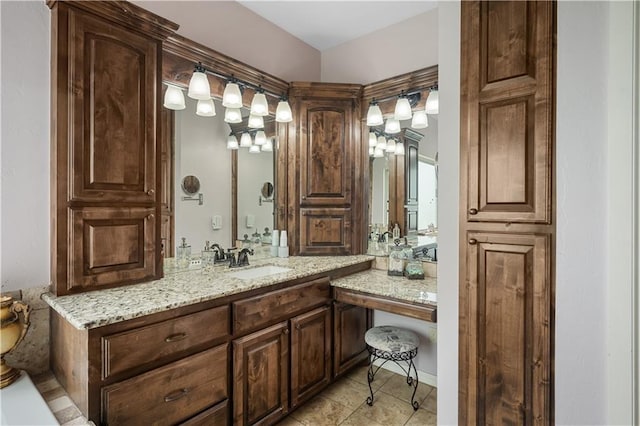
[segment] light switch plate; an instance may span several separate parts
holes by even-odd
[[[214,215],[211,220],[212,228],[214,230],[218,230],[222,228],[222,217],[219,215]]]

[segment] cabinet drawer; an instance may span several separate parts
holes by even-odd
[[[102,342],[103,372],[103,379],[122,372],[162,359],[168,358],[172,355],[225,338],[229,336],[229,306],[225,305],[220,307],[191,314],[144,327],[103,337]]]
[[[309,282],[242,300],[233,304],[233,318],[234,334],[239,334],[262,327],[266,325],[291,316],[315,306],[328,302],[331,298],[328,276]]]
[[[181,426],[224,426],[228,425],[228,400],[226,400],[209,409],[208,409],[183,423],[181,423]]]
[[[216,403],[225,400],[228,396],[228,352],[227,343],[132,378],[106,387],[102,389],[102,420],[105,424],[129,425],[174,424],[188,419]]]

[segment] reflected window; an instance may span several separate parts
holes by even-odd
[[[418,164],[418,228],[421,232],[429,229],[431,224],[435,228],[437,228],[437,190],[436,167],[433,160],[420,156]]]

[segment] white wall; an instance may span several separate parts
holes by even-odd
[[[187,108],[182,111],[176,111],[175,130],[176,134],[175,155],[175,241],[177,246],[183,236],[191,246],[193,254],[199,253],[207,241],[218,243],[224,248],[231,247],[231,153],[226,148],[226,140],[231,128],[224,121],[224,108],[216,101],[217,116],[211,117],[200,117],[195,114],[196,101],[187,97]],[[200,191],[204,197],[204,204],[200,205],[194,201],[181,201],[182,196],[186,196],[181,187],[182,178],[188,175],[194,175],[200,179]],[[222,215],[222,229],[212,230],[211,219],[213,215]]]
[[[373,166],[372,174],[371,207],[371,224],[380,224],[387,225],[388,219],[388,195],[389,191],[388,178],[389,173],[388,158],[386,155],[383,157],[375,158],[369,163]]]
[[[438,64],[438,31],[439,25],[437,8],[406,20],[329,49],[325,50],[321,53],[321,79],[325,82],[333,82],[366,84],[419,69]]]
[[[50,147],[49,143],[50,55],[50,23],[49,10],[44,2],[26,2],[0,1],[1,23],[0,27],[1,49],[1,161],[1,243],[0,279],[3,292],[21,288],[47,286],[50,282],[50,238],[49,167]]]
[[[263,228],[268,227],[270,231],[274,229],[274,202],[264,202],[260,206],[258,201],[261,194],[262,185],[266,182],[270,182],[274,185],[274,157],[273,152],[249,153],[247,148],[240,148],[238,151],[238,190],[237,211],[238,217],[237,221],[238,231],[237,239],[242,240],[244,234],[250,236],[257,231],[261,234],[265,233]],[[246,228],[247,223],[246,218],[249,214],[253,215],[255,219],[255,226],[252,228]]]
[[[179,34],[222,53],[287,81],[320,81],[320,52],[235,1],[137,1],[132,2],[180,25]]]

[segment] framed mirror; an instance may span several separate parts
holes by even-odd
[[[187,175],[182,180],[182,190],[188,195],[194,195],[198,193],[200,189],[200,182],[197,177],[192,175]]]

